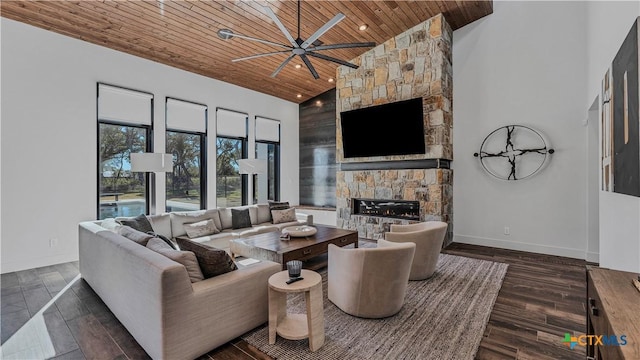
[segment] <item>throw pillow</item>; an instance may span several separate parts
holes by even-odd
[[[144,214],[140,214],[134,218],[128,219],[120,219],[120,224],[128,226],[144,233],[153,232],[154,230],[152,226],[147,218]]]
[[[273,201],[269,200],[268,202],[270,210],[282,210],[290,208],[289,202],[283,202]]]
[[[237,269],[236,265],[226,251],[195,242],[184,238],[177,238],[178,244],[183,251],[192,251],[198,260],[198,262],[205,279],[226,273]]]
[[[160,234],[158,234],[152,231],[151,231],[146,234],[153,236],[152,237],[158,238],[162,240],[170,247],[175,250],[179,250],[175,243],[174,243],[168,238]]]
[[[271,212],[274,224],[298,221],[297,220],[295,212],[295,208],[288,208],[290,209],[280,210],[272,210]]]
[[[189,238],[195,238],[215,234],[221,232],[216,227],[213,219],[208,219],[210,220],[205,220],[193,223],[185,223],[184,226],[186,231]]]
[[[117,231],[122,225],[113,218],[108,218],[103,220],[102,220],[100,224],[102,227],[115,233],[117,233]]]
[[[146,246],[149,240],[155,236],[147,234],[134,229],[132,227],[123,225],[117,229],[117,234],[118,234],[139,244],[143,246]]]
[[[285,202],[273,201],[269,200],[268,202],[270,213],[270,221],[273,222],[273,218],[271,212],[273,210],[284,210],[290,208],[289,202]]]
[[[170,259],[183,265],[186,269],[192,283],[204,280],[204,278],[196,257],[194,253],[189,251],[179,251],[171,248],[162,240],[158,238],[151,238],[146,246],[150,249],[165,256]]]
[[[231,209],[232,215],[232,228],[237,229],[250,227],[252,226],[250,216],[249,209]]]

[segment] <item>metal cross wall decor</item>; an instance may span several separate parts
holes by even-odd
[[[508,125],[499,128],[490,133],[483,141],[479,152],[473,154],[479,158],[482,166],[488,173],[497,178],[505,180],[520,180],[531,176],[537,173],[544,165],[549,155],[554,153],[554,149],[548,147],[542,136],[536,131],[528,127],[520,125]]]

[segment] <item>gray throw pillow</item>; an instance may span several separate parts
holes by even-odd
[[[153,236],[152,237],[158,238],[162,240],[170,247],[175,250],[179,250],[177,246],[168,238],[162,235],[156,233],[152,231],[151,231],[146,234]]]
[[[117,229],[117,234],[118,234],[139,244],[145,247],[150,239],[154,238],[154,236],[134,229],[129,226],[125,226],[123,225]]]
[[[229,255],[224,250],[218,249],[183,238],[177,238],[178,244],[183,251],[189,251],[193,252],[198,260],[199,265],[205,279],[226,273],[237,269],[236,265]]]
[[[249,209],[231,209],[232,215],[232,228],[237,229],[250,227],[252,226],[250,216]]]
[[[128,219],[121,219],[119,220],[122,225],[125,225],[144,233],[153,232],[154,230],[152,226],[147,218],[144,214],[140,214],[134,218]]]
[[[181,251],[172,249],[166,242],[158,238],[151,238],[147,244],[146,247],[156,252],[165,256],[170,259],[183,265],[187,270],[190,280],[192,283],[204,280],[204,278],[196,257],[194,253],[189,251]]]

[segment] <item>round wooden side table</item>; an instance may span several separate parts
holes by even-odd
[[[289,284],[285,284],[289,278],[288,271],[281,271],[271,276],[268,281],[269,285],[269,344],[276,344],[276,334],[284,338],[292,340],[298,340],[309,338],[310,351],[317,351],[324,343],[325,338],[324,327],[322,282],[321,276],[315,272],[303,269],[300,276],[305,279]],[[306,304],[306,314],[293,314],[287,313],[287,294],[304,292]]]

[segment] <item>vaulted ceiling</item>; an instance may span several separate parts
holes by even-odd
[[[233,63],[232,59],[283,49],[270,45],[238,38],[223,40],[217,34],[218,29],[229,29],[236,33],[280,43],[288,43],[276,24],[264,13],[262,6],[268,5],[295,38],[297,30],[297,1],[175,1],[169,0],[147,1],[21,1],[1,0],[0,5],[1,16],[195,73],[299,103],[335,87],[328,79],[335,77],[337,64],[315,58],[311,60],[321,79],[315,80],[297,56],[274,79],[270,75],[289,54],[281,54]],[[439,13],[443,13],[454,30],[491,13],[493,1],[301,1],[301,36],[304,40],[338,13],[346,14],[346,18],[319,38],[325,44],[352,42],[373,42],[379,44]],[[368,48],[326,50],[322,54],[349,61],[369,49]],[[369,26],[364,32],[357,29],[364,24]],[[303,65],[298,70],[296,64]]]

